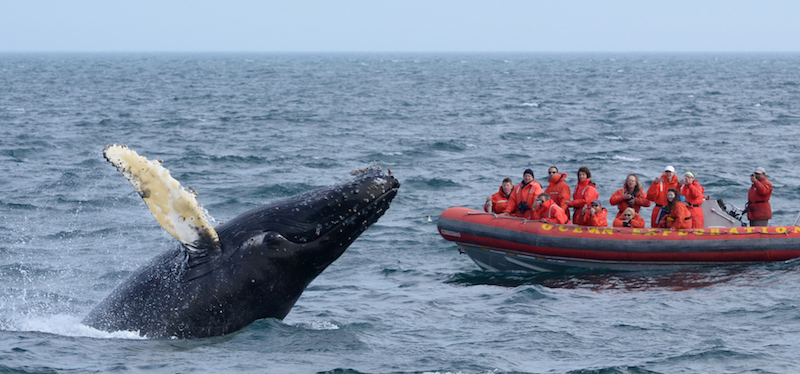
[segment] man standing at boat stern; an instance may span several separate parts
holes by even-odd
[[[745,208],[750,222],[750,226],[767,226],[769,220],[772,216],[771,206],[769,202],[773,190],[773,186],[770,181],[766,178],[766,170],[762,167],[758,167],[751,176],[752,185],[748,193],[748,202]]]

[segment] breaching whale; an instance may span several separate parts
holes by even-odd
[[[284,319],[309,283],[342,254],[355,239],[386,212],[400,185],[390,172],[384,175],[377,165],[355,172],[353,180],[321,188],[255,208],[215,227],[195,198],[193,190],[183,188],[158,161],[148,160],[125,146],[111,144],[104,148],[103,154],[133,185],[159,223],[181,243],[176,247],[156,257],[136,271],[83,319],[85,325],[104,331],[136,331],[146,338],[198,338],[222,335],[234,332],[261,318]]]

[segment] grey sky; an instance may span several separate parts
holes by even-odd
[[[565,0],[540,1],[370,0],[329,1],[289,0],[274,1],[210,0],[139,0],[135,1],[89,0],[51,1],[0,0],[0,52],[59,51],[183,51],[304,52],[708,52],[800,52],[800,1],[714,1],[692,0],[653,1],[587,1]]]

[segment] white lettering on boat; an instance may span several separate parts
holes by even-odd
[[[442,229],[441,232],[442,235],[446,235],[456,237],[461,237],[461,235],[459,232],[449,231],[451,230]]]

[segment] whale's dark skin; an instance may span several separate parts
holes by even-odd
[[[82,323],[104,331],[136,331],[146,338],[202,338],[232,333],[261,318],[285,318],[309,283],[344,252],[349,245],[387,210],[400,185],[394,177],[382,174],[378,168],[371,168],[348,182],[319,189],[271,203],[247,212],[215,228],[219,238],[219,244],[191,250],[182,245],[158,256],[139,269],[88,314]]]

